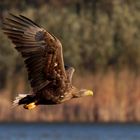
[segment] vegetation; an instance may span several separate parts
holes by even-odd
[[[61,41],[63,45],[65,62],[66,63],[75,67],[80,74],[77,78],[76,84],[83,88],[83,82],[87,81],[87,87],[90,86],[95,93],[95,97],[94,97],[83,104],[82,100],[77,103],[73,102],[69,104],[65,104],[58,107],[43,107],[37,111],[33,111],[33,113],[42,112],[42,116],[36,116],[34,120],[69,120],[74,121],[79,120],[83,121],[87,120],[104,121],[136,121],[134,120],[140,121],[140,113],[139,109],[140,105],[138,102],[138,97],[140,97],[140,88],[138,85],[140,81],[140,17],[139,19],[140,11],[140,0],[91,0],[61,0],[59,1],[55,0],[51,1],[47,0],[23,0],[21,1],[13,0],[11,4],[10,0],[5,0],[0,3],[0,25],[2,26],[3,18],[8,15],[8,12],[25,15],[38,23],[57,36]],[[5,106],[11,105],[9,101],[18,93],[24,89],[26,93],[29,89],[27,81],[26,72],[21,58],[13,48],[14,47],[4,34],[0,30],[0,86],[1,92],[0,109],[0,114],[6,115],[4,111]],[[20,118],[21,110],[16,110],[16,113],[12,113],[9,107],[8,113],[13,115],[12,118],[24,120]],[[75,115],[69,116],[68,108]],[[1,120],[5,119],[10,121],[10,118],[5,118],[0,117]],[[55,115],[56,118],[53,118],[56,111],[59,115]],[[53,117],[49,117],[49,111],[52,116]],[[15,116],[18,111],[19,111],[19,115]],[[81,75],[84,77],[81,79]],[[87,112],[87,107],[89,108]],[[28,112],[27,119],[29,114]]]
[[[18,107],[12,108],[12,102],[9,95],[10,94],[8,89],[1,92],[0,97],[0,121],[43,121],[52,122],[56,121],[58,122],[62,121],[77,122],[77,121],[84,122],[88,121],[91,122],[134,122],[140,122],[140,101],[139,103],[140,95],[140,89],[139,85],[140,81],[140,77],[137,77],[133,74],[127,71],[121,71],[117,78],[114,72],[111,71],[105,74],[107,75],[102,74],[90,75],[77,76],[74,78],[74,82],[78,87],[82,87],[84,82],[84,88],[93,89],[94,93],[94,97],[89,97],[78,99],[74,99],[66,103],[54,106],[40,106],[35,109],[31,111],[24,110],[23,107]],[[23,90],[23,82],[20,78],[18,81],[18,91],[20,94]]]

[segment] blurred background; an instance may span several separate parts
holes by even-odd
[[[140,0],[58,0],[24,0],[20,1],[16,0],[0,0],[0,26],[2,26],[2,20],[8,15],[8,11],[14,14],[21,14],[26,16],[41,25],[49,31],[57,36],[63,44],[64,58],[66,64],[76,67],[76,72],[74,76],[73,82],[77,87],[90,89],[94,91],[94,96],[73,100],[63,104],[55,106],[41,106],[34,110],[30,111],[25,110],[21,107],[15,108],[12,107],[12,101],[17,94],[22,93],[28,93],[30,89],[29,83],[27,80],[27,73],[20,55],[14,50],[14,46],[0,29],[0,121],[3,122],[23,121],[30,122],[104,122],[140,122]]]

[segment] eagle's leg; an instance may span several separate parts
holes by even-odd
[[[30,110],[36,107],[37,103],[35,96],[36,95],[30,94],[32,95],[23,94],[19,94],[14,101],[14,105],[23,105],[24,108]]]

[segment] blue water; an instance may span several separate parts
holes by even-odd
[[[70,124],[64,123],[60,124],[58,123],[54,124],[40,123],[1,123],[0,126],[0,140],[140,140],[140,124],[93,124],[95,123],[89,124]]]

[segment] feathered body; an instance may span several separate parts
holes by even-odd
[[[6,18],[3,24],[3,30],[5,34],[9,37],[16,46],[16,49],[22,56],[28,72],[28,78],[30,82],[32,89],[32,94],[27,95],[19,100],[18,103],[16,99],[16,101],[19,105],[23,104],[26,109],[34,108],[36,105],[43,104],[58,104],[71,99],[71,98],[80,97],[81,93],[87,93],[84,95],[93,95],[92,91],[90,91],[82,90],[82,92],[72,85],[72,77],[74,70],[74,68],[69,66],[65,66],[64,63],[63,58],[63,54],[61,42],[52,34],[51,34],[43,28],[38,25],[29,19],[21,15],[20,16],[16,16],[12,14],[9,14],[11,15],[7,18]]]

